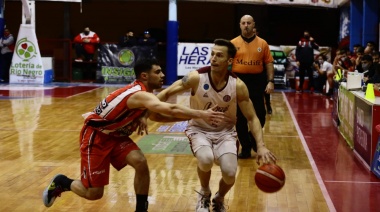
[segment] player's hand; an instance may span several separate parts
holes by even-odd
[[[216,110],[218,106],[216,104],[214,107],[210,108],[207,110],[202,111],[203,115],[202,114],[202,119],[204,120],[211,125],[216,127],[217,126],[223,121],[224,117],[224,114],[225,113],[216,111]]]
[[[310,41],[314,41],[314,38],[312,37],[309,38]]]
[[[144,135],[144,132],[147,136],[148,134],[148,127],[147,122],[147,118],[145,115],[141,117],[138,120],[138,135]]]
[[[257,152],[257,164],[260,165],[260,160],[262,160],[264,164],[268,163],[272,162],[271,161],[275,163],[277,159],[275,155],[271,152],[264,146],[259,146]]]

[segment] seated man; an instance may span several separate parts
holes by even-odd
[[[83,62],[83,56],[85,61],[92,61],[94,56],[94,54],[97,49],[97,45],[99,44],[100,40],[100,39],[96,33],[92,31],[90,31],[89,27],[85,27],[83,32],[77,35],[74,39],[75,47],[77,59],[74,60],[77,62]]]
[[[318,59],[318,63],[316,64],[314,64],[314,68],[317,70],[318,74],[317,83],[317,87],[316,89],[321,92],[323,92],[323,85],[327,84],[326,83],[326,79],[328,81],[329,89],[326,93],[327,96],[331,96],[333,91],[333,77],[334,75],[333,68],[332,64],[327,61],[327,57],[324,55],[319,55],[317,59]]]

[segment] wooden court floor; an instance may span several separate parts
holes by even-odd
[[[61,173],[73,178],[80,178],[79,138],[79,134],[83,121],[81,114],[92,110],[103,97],[117,88],[117,86],[104,87],[104,85],[91,87],[84,89],[66,86],[70,91],[63,90],[58,91],[53,88],[26,86],[20,87],[0,86],[0,194],[0,211],[134,211],[135,205],[135,197],[133,186],[134,170],[128,167],[119,172],[111,169],[110,184],[106,186],[103,199],[95,201],[89,201],[81,198],[70,192],[64,192],[56,201],[52,207],[47,208],[43,205],[41,196],[43,191],[54,175]],[[267,123],[264,128],[264,138],[268,148],[276,154],[279,160],[277,164],[283,168],[286,174],[286,183],[282,190],[273,194],[267,194],[259,191],[254,182],[254,174],[258,166],[253,159],[240,160],[235,185],[227,195],[225,201],[229,211],[243,212],[266,211],[292,211],[297,212],[318,211],[322,212],[335,210],[326,199],[325,189],[318,181],[301,140],[287,103],[285,96],[282,92],[274,92],[272,98],[273,116],[267,116]],[[180,154],[162,153],[146,153],[150,169],[151,181],[149,196],[149,212],[194,211],[197,196],[195,191],[200,189],[196,171],[196,159],[189,153]],[[211,187],[212,193],[216,192],[221,174],[218,166],[214,166],[212,170]],[[158,131],[163,125],[171,127],[177,123],[155,123],[151,122],[149,127],[150,135],[161,135],[163,131]],[[171,100],[186,104],[188,94],[184,94]],[[132,138],[138,143],[144,137],[133,135]],[[164,134],[184,135],[180,132],[166,132]]]

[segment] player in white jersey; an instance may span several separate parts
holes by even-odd
[[[211,174],[211,169],[214,163],[220,165],[222,177],[219,183],[219,189],[216,193],[212,201],[213,211],[225,211],[224,202],[224,197],[234,184],[237,167],[237,154],[238,148],[237,135],[234,127],[236,122],[236,102],[248,121],[250,131],[257,141],[257,161],[259,165],[261,159],[263,163],[276,162],[276,157],[265,146],[260,122],[256,115],[253,105],[249,97],[247,86],[238,78],[228,70],[228,66],[232,64],[236,52],[236,48],[230,41],[223,39],[216,39],[212,48],[210,61],[211,66],[202,68],[191,72],[162,91],[157,96],[160,100],[165,101],[172,95],[189,90],[191,91],[190,104],[190,108],[206,110],[216,106],[216,110],[224,112],[225,116],[223,120],[215,121],[211,123],[207,123],[199,119],[193,119],[190,121],[186,131],[193,152],[198,161],[197,171],[201,186],[196,207],[196,211],[209,211],[211,200],[211,191],[209,185]]]

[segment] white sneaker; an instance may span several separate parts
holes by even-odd
[[[198,193],[198,199],[196,207],[196,212],[210,212],[210,209],[209,209],[211,201],[210,202],[211,196],[211,191],[209,194],[205,194],[203,191],[199,192],[195,191]]]
[[[212,201],[213,212],[225,212],[227,211],[224,204],[224,197],[223,199],[217,198],[216,198],[218,194],[218,192],[217,192],[214,197]]]
[[[79,58],[75,59],[75,62],[83,62],[83,59]]]

